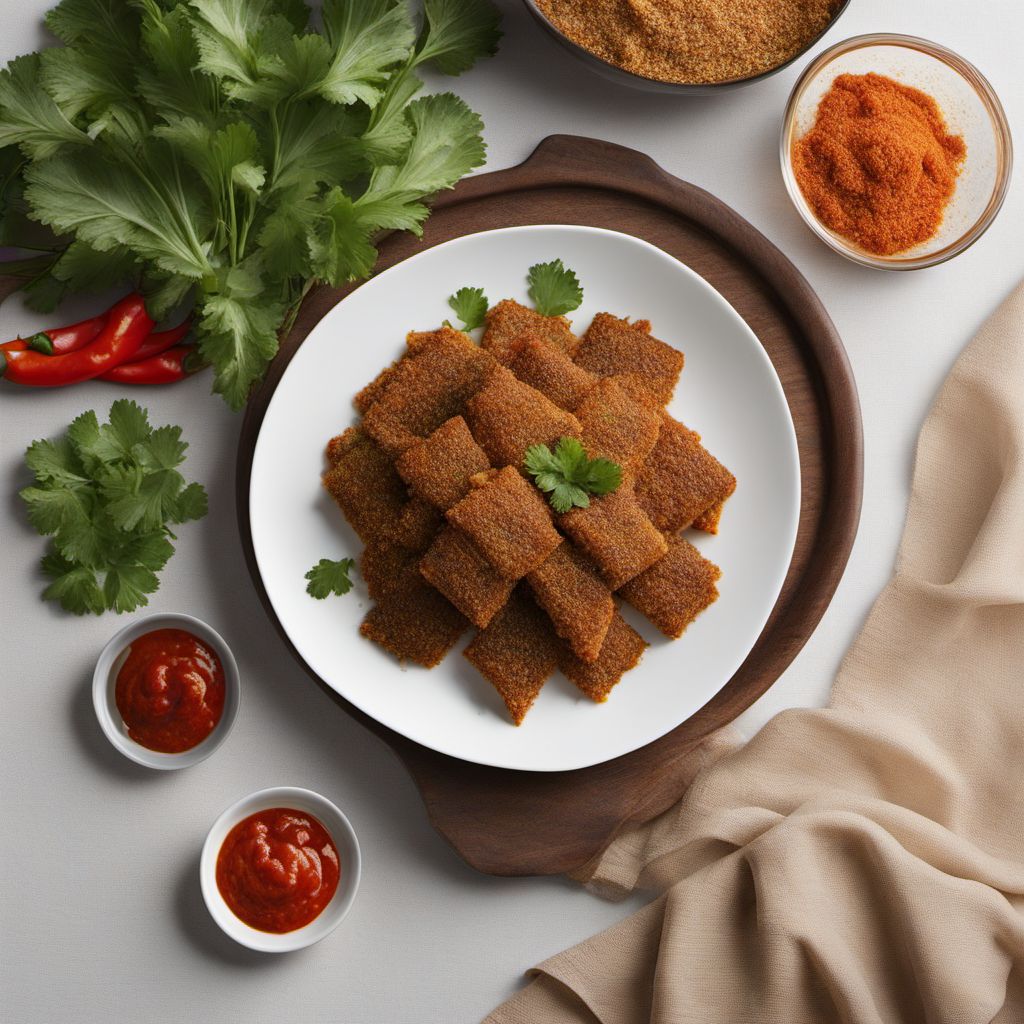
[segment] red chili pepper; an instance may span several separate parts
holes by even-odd
[[[172,383],[184,379],[201,368],[202,364],[193,346],[180,345],[148,358],[121,364],[103,375],[99,378],[106,381],[142,385],[151,385]]]
[[[160,332],[151,333],[145,340],[133,357],[131,362],[138,362],[166,351],[179,343],[191,330],[191,317],[187,317],[183,322],[176,327]]]
[[[45,355],[63,355],[80,349],[94,340],[101,331],[106,320],[106,314],[88,319],[72,325],[39,332],[27,339],[16,339],[0,346],[0,351],[21,351],[25,347]],[[20,342],[23,348],[17,348]]]
[[[29,386],[63,386],[94,378],[133,358],[154,324],[146,312],[143,298],[134,293],[114,305],[108,313],[104,326],[95,339],[83,348],[62,355],[46,356],[34,351],[14,351],[0,352],[0,375],[13,382]]]

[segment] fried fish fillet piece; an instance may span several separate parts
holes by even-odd
[[[570,322],[564,316],[547,317],[511,299],[506,299],[491,308],[486,315],[485,328],[481,343],[483,348],[492,353],[499,362],[507,363],[514,343],[523,336],[529,334],[556,348],[566,352],[571,358],[579,344],[579,340],[572,332]]]
[[[598,656],[615,609],[611,593],[594,568],[572,544],[566,542],[558,546],[550,556],[526,577],[537,602],[549,616],[559,636],[568,643],[575,655],[584,662],[594,662]]]
[[[599,569],[608,587],[614,591],[654,563],[667,552],[666,542],[639,505],[630,487],[622,485],[615,492],[591,499],[587,508],[574,508],[560,517],[559,525]]]
[[[462,415],[446,421],[425,439],[415,444],[400,455],[396,462],[396,469],[409,486],[412,493],[443,511],[460,501],[470,491],[470,477],[491,467],[484,450],[476,443]]]
[[[663,414],[661,427],[655,446],[637,474],[635,489],[637,500],[657,528],[667,533],[673,533],[689,526],[706,514],[704,529],[714,526],[709,532],[716,532],[720,509],[717,516],[710,510],[723,503],[736,489],[736,480],[732,473],[702,446],[699,435],[667,414]]]
[[[365,544],[386,538],[394,528],[405,505],[407,496],[405,486],[395,470],[391,458],[378,444],[359,428],[350,428],[328,442],[327,455],[329,467],[322,477],[323,485],[338,505],[346,519]]]
[[[374,607],[369,610],[360,626],[360,633],[392,653],[402,662],[410,661],[431,669],[438,665],[468,626],[467,620],[445,597],[423,579],[414,563],[403,569],[394,586],[381,593]]]
[[[468,495],[445,513],[449,523],[463,531],[500,575],[509,580],[518,580],[543,562],[563,540],[553,525],[548,507],[537,491],[513,467],[507,466],[499,470],[491,470],[472,478],[473,487]]]
[[[559,407],[568,411],[574,410],[583,400],[600,378],[576,365],[566,351],[550,344],[534,334],[526,334],[511,345],[508,365],[517,378],[539,391]]]
[[[397,457],[453,417],[461,414],[468,399],[480,389],[497,366],[493,358],[459,332],[430,332],[429,337],[398,362],[376,398],[364,413],[363,428],[393,457]]]
[[[382,596],[401,584],[409,569],[415,568],[421,556],[419,553],[389,541],[369,543],[365,546],[359,560],[359,572],[366,585],[370,598],[375,601],[380,601]]]
[[[617,375],[631,375],[638,385],[642,386],[657,405],[663,407],[669,402],[684,364],[683,353],[651,335],[649,321],[630,322],[607,313],[598,313],[585,334],[574,357],[578,366],[601,377]]]
[[[496,614],[507,602],[515,584],[499,575],[467,536],[459,530],[449,526],[439,533],[419,562],[420,573],[475,625],[480,628],[486,627]]]
[[[510,371],[492,375],[486,386],[477,392],[466,404],[466,419],[474,437],[483,449],[494,466],[521,466],[527,448],[536,444],[554,445],[563,436],[580,437],[582,428],[575,416],[557,406],[540,392],[519,380]]]
[[[594,701],[600,703],[606,700],[610,692],[626,672],[637,666],[648,644],[643,639],[624,619],[618,609],[614,609],[604,641],[597,658],[590,662],[584,661],[571,651],[564,648],[559,660],[559,666],[564,674],[587,696]]]
[[[549,619],[532,600],[526,590],[520,586],[513,593],[510,599],[485,629],[481,630],[466,647],[463,654],[492,685],[504,701],[514,724],[520,725],[547,680],[556,668],[559,654],[559,642]]]
[[[717,582],[721,576],[720,568],[703,557],[697,549],[681,536],[668,537],[669,552],[649,568],[624,585],[620,592],[621,596],[646,617],[666,636],[673,639],[680,637],[692,621],[718,598]]]
[[[433,505],[418,497],[412,497],[403,507],[388,534],[394,542],[410,550],[417,552],[425,551],[445,524],[443,513]]]
[[[589,458],[603,457],[618,463],[627,474],[639,469],[655,446],[661,427],[660,410],[649,401],[640,401],[633,397],[613,378],[603,378],[590,390],[574,412],[582,427],[582,440]]]

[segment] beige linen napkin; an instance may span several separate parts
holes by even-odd
[[[726,754],[701,773],[678,806],[615,844],[591,866],[594,882],[624,890],[647,886],[662,893],[640,913],[536,968],[537,978],[488,1018],[490,1024],[566,1022],[708,1024],[901,1024],[1021,1024],[1024,1020],[1024,290],[1022,284],[978,334],[954,367],[922,429],[906,526],[895,573],[841,667],[829,708],[778,714],[745,748]]]

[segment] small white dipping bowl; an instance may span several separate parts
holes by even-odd
[[[353,904],[361,877],[361,855],[356,835],[345,815],[330,800],[308,789],[293,787],[275,787],[256,792],[238,801],[221,814],[212,827],[203,846],[200,863],[200,883],[205,903],[212,917],[227,935],[242,945],[261,952],[280,953],[294,951],[311,945],[326,937],[339,925]],[[307,925],[286,933],[270,933],[253,928],[237,917],[224,900],[216,881],[217,859],[224,841],[232,828],[242,820],[260,811],[278,807],[292,809],[310,814],[320,821],[331,837],[338,852],[340,871],[338,886],[332,899],[317,917]]]
[[[229,734],[237,714],[240,698],[240,679],[234,656],[223,638],[207,624],[192,616],[178,613],[148,615],[133,622],[114,635],[101,652],[93,675],[93,700],[96,714],[101,728],[114,747],[131,760],[146,767],[162,770],[186,768],[201,762],[215,751]],[[220,659],[225,678],[225,701],[221,718],[209,736],[194,747],[178,753],[165,753],[152,750],[131,739],[116,704],[115,691],[117,675],[126,660],[131,643],[143,635],[159,629],[177,629],[187,631],[210,646]]]

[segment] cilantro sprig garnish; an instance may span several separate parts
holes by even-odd
[[[529,288],[528,293],[538,312],[546,316],[559,316],[577,309],[583,301],[583,290],[575,273],[564,267],[561,259],[556,259],[547,263],[539,263],[529,268],[528,275]]]
[[[63,44],[15,59],[0,74],[0,210],[4,210],[4,245],[27,247],[43,255],[4,268],[21,279],[29,304],[49,312],[68,291],[99,291],[129,283],[145,293],[150,314],[158,321],[179,305],[194,306],[198,351],[214,368],[214,389],[237,409],[264,373],[304,296],[318,281],[338,285],[372,273],[380,232],[403,229],[420,235],[430,199],[485,161],[481,118],[451,91],[418,98],[425,70],[457,76],[497,48],[500,14],[489,0],[324,0],[315,14],[300,0],[63,0],[46,17],[46,26]]]
[[[308,581],[306,590],[309,595],[319,600],[326,599],[330,594],[343,595],[351,591],[352,583],[349,574],[355,564],[353,558],[344,558],[337,560],[322,558],[303,577]]]
[[[168,525],[202,518],[207,512],[207,494],[200,483],[186,483],[178,469],[187,448],[178,426],[151,427],[146,411],[133,401],[121,399],[111,405],[108,423],[101,424],[93,410],[79,415],[61,438],[32,442],[26,453],[26,462],[37,482],[21,491],[31,524],[43,535],[52,538],[41,568],[51,581],[43,592],[43,598],[58,601],[67,611],[77,614],[131,611],[148,603],[147,596],[160,586],[157,575],[173,554],[175,537]]]
[[[489,304],[488,300],[482,288],[476,287],[463,287],[448,298],[448,304],[461,322],[461,330],[469,331],[483,325]]]
[[[564,513],[575,507],[588,508],[590,495],[598,496],[616,491],[622,481],[622,469],[619,464],[604,458],[589,459],[581,442],[565,435],[559,441],[554,451],[542,444],[530,446],[525,453],[524,466],[539,489],[548,494],[549,502],[556,512]]]

